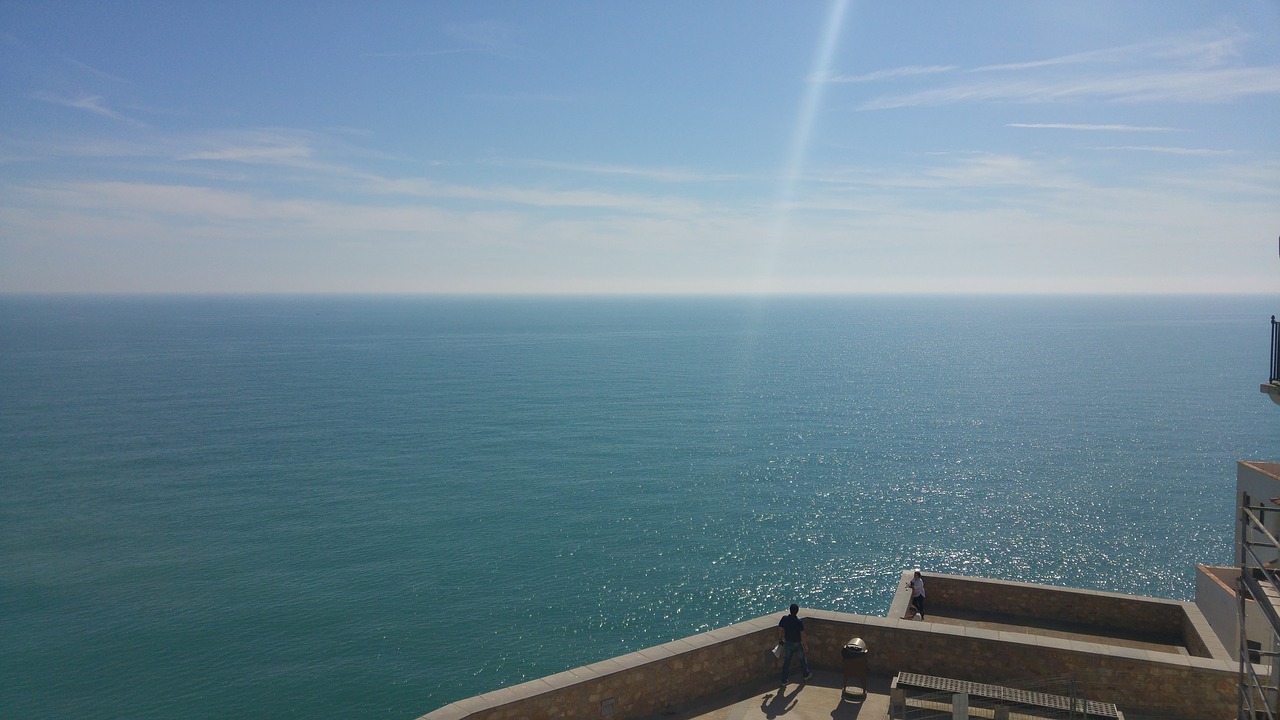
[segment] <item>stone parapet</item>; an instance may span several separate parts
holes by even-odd
[[[817,610],[803,611],[810,645],[810,663],[817,669],[840,670],[842,662],[840,649],[852,637],[862,637],[868,647],[868,663],[872,672],[889,675],[903,671],[997,684],[1018,680],[1077,674],[1088,678],[1096,699],[1115,702],[1128,712],[1158,714],[1169,718],[1225,719],[1235,716],[1237,668],[1229,659],[1197,657],[1019,633]],[[421,720],[588,720],[596,718],[635,719],[677,711],[721,691],[765,681],[779,671],[778,663],[765,653],[775,644],[778,613],[672,642],[516,686],[458,701],[424,716]]]
[[[1036,635],[917,621],[812,611],[806,624],[814,657],[820,667],[839,667],[839,648],[852,637],[861,637],[868,646],[868,664],[873,673],[911,672],[1001,685],[1071,674],[1087,680],[1095,699],[1115,703],[1127,712],[1175,718],[1225,719],[1235,717],[1238,667],[1226,657],[1207,658]]]
[[[766,651],[775,644],[778,615],[752,620],[642,650],[530,682],[462,700],[423,716],[421,720],[571,720],[614,717],[623,720],[660,714],[688,704],[718,691],[758,682],[779,670]]]
[[[1128,637],[1144,637],[1153,641],[1177,645],[1195,657],[1231,659],[1231,655],[1195,603],[1098,591],[962,576],[929,573],[924,575],[927,597],[927,608],[942,615],[955,610],[994,613],[1030,621],[1043,620],[1086,627],[1105,635],[1109,631]],[[909,592],[904,585],[912,573],[905,571],[889,611],[890,617],[902,617],[909,601]]]

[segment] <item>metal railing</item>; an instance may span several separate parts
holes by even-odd
[[[1271,315],[1271,343],[1270,366],[1270,374],[1269,383],[1275,383],[1280,382],[1280,322],[1277,322],[1275,315]]]
[[[1264,519],[1271,513],[1280,512],[1280,506],[1256,501],[1246,493],[1242,497],[1237,555],[1240,572],[1237,582],[1239,644],[1237,648],[1239,659],[1239,673],[1238,720],[1276,720],[1280,715],[1280,666],[1275,649],[1280,646],[1280,595],[1280,543],[1268,529]],[[1250,637],[1247,620],[1250,608],[1259,613],[1269,628],[1269,637]]]

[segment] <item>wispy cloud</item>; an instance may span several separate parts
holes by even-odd
[[[883,191],[904,190],[963,190],[999,187],[1015,187],[1029,190],[1074,188],[1083,185],[1080,180],[1064,172],[1053,164],[1008,154],[984,153],[966,153],[959,156],[949,153],[940,156],[940,161],[909,169],[889,167],[868,167],[829,173],[822,177],[813,178],[816,182],[829,186],[843,186]]]
[[[1057,123],[1007,123],[1005,127],[1041,129],[1057,129],[1087,131],[1132,132],[1166,132],[1173,131],[1173,128],[1154,126],[1135,126],[1119,124],[1079,124]]]
[[[186,177],[201,175],[211,182],[237,183],[247,176],[266,183],[276,178],[272,170],[284,171],[292,186],[327,197],[336,192],[351,196],[469,202],[477,206],[573,209],[622,213],[633,216],[687,216],[701,212],[701,201],[651,192],[610,192],[591,187],[599,183],[589,178],[568,178],[574,187],[519,186],[514,184],[456,183],[423,176],[392,177],[369,166],[369,159],[392,162],[396,168],[419,167],[424,163],[356,147],[330,134],[281,127],[153,137],[148,141],[91,141],[75,138],[43,144],[12,143],[15,157],[112,158],[153,173],[174,173]],[[692,183],[734,180],[741,176],[704,174],[692,170],[530,160],[499,160],[488,164],[551,168],[579,174],[602,175],[668,183]]]
[[[755,275],[747,249],[764,240],[759,221],[748,206],[718,205],[671,197],[460,184],[415,179],[372,182],[358,195],[281,194],[162,182],[40,182],[8,185],[0,198],[0,227],[50,258],[38,280],[0,274],[9,289],[63,287],[113,292],[139,287],[167,290],[421,291],[707,291],[742,292]],[[1271,162],[1156,175],[1130,188],[1086,182],[1061,164],[1009,155],[975,154],[917,168],[868,168],[824,185],[822,194],[798,197],[797,229],[779,287],[795,289],[955,290],[1081,290],[1085,280],[1104,292],[1117,283],[1107,277],[1130,275],[1151,292],[1191,287],[1169,276],[1182,274],[1217,291],[1241,288],[1238,269],[1249,257],[1241,244],[1206,242],[1205,238],[1248,237],[1273,224],[1277,167]],[[202,250],[200,263],[157,251],[176,235]],[[88,260],[54,261],[89,240],[111,250]],[[331,264],[299,262],[298,246],[341,260]],[[967,202],[984,186],[1001,188],[998,204]],[[917,273],[922,252],[938,258],[946,273]],[[1140,236],[1161,238],[1160,267],[1153,272],[1151,255]],[[1258,188],[1251,196],[1236,186],[1244,176]],[[984,279],[993,262],[1010,268]],[[237,253],[217,253],[233,242]],[[1059,279],[1046,286],[1045,272]]]
[[[685,216],[699,213],[702,204],[687,198],[615,193],[592,190],[502,186],[478,186],[454,184],[419,178],[370,180],[368,189],[377,193],[412,197],[450,199],[533,207],[590,209],[664,216]]]
[[[909,66],[882,70],[856,75],[835,75],[819,79],[826,82],[835,83],[863,83],[915,76],[932,75],[951,72],[960,69],[955,65],[936,65],[934,66]]]
[[[1260,200],[1263,206],[1270,208],[1270,214],[1273,219],[1268,223],[1274,225],[1280,200],[1280,161],[1250,159],[1244,162],[1233,162],[1204,167],[1196,167],[1195,171],[1176,174],[1162,173],[1146,186],[1155,186],[1160,184],[1190,191],[1194,194],[1202,196],[1207,195],[1227,200],[1232,203]]]
[[[958,85],[873,99],[861,105],[859,110],[881,110],[907,107],[938,106],[972,102],[1043,103],[1089,100],[1120,103],[1158,102],[1208,103],[1222,102],[1248,96],[1280,93],[1280,67],[1257,67],[1203,71],[1163,72],[1117,76],[1101,76],[1066,79],[1036,79],[997,81]]]
[[[36,99],[54,104],[85,111],[137,127],[145,127],[145,123],[122,114],[110,108],[104,98],[98,95],[80,95],[73,98],[65,97],[45,92],[35,94]]]
[[[1176,35],[1138,43],[1071,54],[1051,58],[1022,62],[986,65],[973,68],[967,72],[994,72],[1017,71],[1067,65],[1129,63],[1151,60],[1167,61],[1174,59],[1202,68],[1221,66],[1226,60],[1240,56],[1239,45],[1249,40],[1250,35],[1233,25],[1203,31],[1189,35]]]
[[[1245,31],[1235,24],[1228,21],[1218,27],[1201,31],[1185,37],[1175,36],[1157,44],[1151,48],[1151,56],[1169,60],[1180,60],[1201,67],[1218,67],[1242,56],[1240,47],[1253,39],[1253,35]]]
[[[715,174],[680,168],[660,168],[537,160],[511,160],[509,161],[490,161],[494,165],[511,165],[562,170],[586,174],[635,178],[673,183],[717,182],[756,179],[736,174]]]
[[[248,163],[279,164],[295,164],[299,161],[304,161],[312,158],[312,150],[308,145],[295,143],[291,144],[229,146],[211,150],[194,151],[181,156],[178,160],[206,160]]]
[[[1103,151],[1131,151],[1190,156],[1218,156],[1231,154],[1230,150],[1218,150],[1202,148],[1191,148],[1160,146],[1108,146],[1106,147],[1095,147],[1091,149]]]
[[[510,93],[472,93],[465,96],[469,99],[492,102],[515,103],[565,104],[581,103],[583,98],[570,95],[547,93],[518,92]]]
[[[1280,66],[1233,67],[1229,64],[1240,57],[1240,46],[1253,38],[1232,24],[1187,35],[1171,36],[1138,43],[1021,62],[985,65],[964,71],[963,78],[974,78],[930,88],[871,98],[858,107],[861,111],[985,102],[1018,103],[1103,102],[1114,103],[1176,102],[1181,103],[1222,103],[1249,96],[1280,94]],[[883,71],[844,78],[848,83],[929,74],[934,70],[952,70],[952,66],[936,66]]]
[[[181,162],[200,161],[210,165],[220,163],[258,166],[263,169],[277,168],[308,171],[313,180],[321,177],[363,181],[376,176],[357,168],[360,164],[371,160],[408,163],[412,166],[425,164],[405,157],[372,150],[350,142],[347,138],[361,135],[349,127],[326,132],[284,128],[259,128],[178,135],[158,138],[149,154],[162,156]],[[426,165],[439,165],[430,161],[425,161]]]
[[[498,23],[485,23],[482,22],[449,26],[445,31],[452,41],[450,46],[417,50],[368,52],[362,53],[361,57],[384,58],[419,58],[434,57],[468,53],[481,53],[504,57],[513,57],[519,54],[520,47],[512,40],[515,34],[509,26]]]
[[[97,77],[119,83],[125,83],[129,82],[120,77],[96,68],[69,56],[64,56],[63,60],[67,63],[75,67],[85,71]]]
[[[1130,55],[1143,45],[1130,46],[1077,53],[1051,58],[1022,62],[986,65],[972,68],[967,71],[973,73],[1019,71],[1066,65],[1072,65],[1112,61]]]
[[[362,53],[360,57],[381,58],[413,58],[432,57],[452,55],[464,53],[476,52],[477,48],[447,48],[443,49],[439,49],[415,51],[387,52],[370,52]]]

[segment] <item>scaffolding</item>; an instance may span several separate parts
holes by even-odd
[[[1237,562],[1240,571],[1237,581],[1237,607],[1239,678],[1238,720],[1280,720],[1280,698],[1277,691],[1280,686],[1280,663],[1276,662],[1280,645],[1280,543],[1268,527],[1268,518],[1273,528],[1280,519],[1280,497],[1262,501],[1242,492],[1240,505]],[[1250,623],[1251,613],[1257,613],[1262,621]]]
[[[1239,673],[1238,709],[1237,720],[1280,720],[1280,662],[1276,661],[1280,647],[1280,544],[1270,528],[1280,528],[1280,497],[1255,498],[1242,491],[1239,497],[1236,564],[1240,571],[1236,582]],[[1261,387],[1276,403],[1280,402],[1280,323],[1273,314],[1271,320],[1269,381]],[[1251,625],[1251,615],[1256,618]]]

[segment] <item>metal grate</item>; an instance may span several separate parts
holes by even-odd
[[[1080,712],[1103,717],[1122,718],[1115,704],[1077,699],[1064,696],[1040,692],[912,673],[898,673],[896,686],[908,686],[937,691],[966,694],[1006,702],[1059,710]]]

